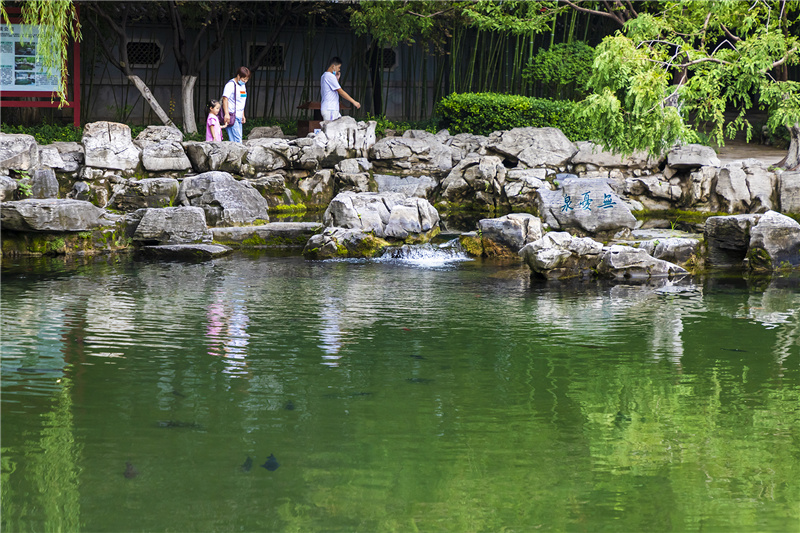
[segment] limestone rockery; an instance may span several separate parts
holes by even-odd
[[[62,254],[134,249],[159,257],[175,256],[204,259],[226,253],[235,247],[300,246],[307,258],[370,257],[393,245],[427,242],[441,230],[440,214],[466,210],[513,214],[480,222],[477,233],[461,235],[464,247],[473,254],[522,257],[535,274],[550,278],[594,275],[629,278],[679,274],[688,266],[714,264],[775,270],[797,267],[800,226],[785,214],[800,213],[800,173],[772,169],[755,159],[722,166],[712,149],[698,145],[678,146],[661,158],[639,153],[624,157],[604,151],[590,142],[571,143],[558,128],[518,128],[485,136],[411,131],[377,140],[375,124],[346,117],[323,123],[321,131],[303,138],[287,138],[274,129],[256,128],[245,143],[213,142],[184,142],[179,129],[151,125],[133,140],[129,126],[105,121],[86,125],[81,143],[55,143],[41,147],[28,135],[0,134],[0,195],[4,254]],[[712,215],[701,235],[681,237],[671,234],[642,239],[640,214],[674,209]],[[271,211],[326,209],[322,223],[270,223]]]

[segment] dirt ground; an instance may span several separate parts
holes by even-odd
[[[778,149],[772,146],[766,146],[753,143],[746,143],[742,141],[734,140],[726,142],[725,146],[721,147],[717,149],[718,157],[723,165],[725,164],[750,158],[758,159],[770,165],[777,163],[786,156],[787,151],[784,149]]]

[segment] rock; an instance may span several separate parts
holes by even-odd
[[[242,161],[248,151],[248,147],[239,143],[225,141],[221,142],[190,142],[181,143],[195,172],[202,173],[213,171],[219,171],[242,174]]]
[[[344,192],[337,195],[331,202],[323,216],[323,224],[327,227],[336,227],[346,229],[357,229],[364,232],[373,232],[377,237],[390,238],[407,242],[425,242],[438,233],[439,214],[425,198],[408,198],[398,193],[360,193]]]
[[[699,169],[690,174],[689,195],[688,204],[691,206],[696,206],[699,204],[709,206],[712,198],[712,193],[715,189],[716,178],[720,169],[706,166]]]
[[[800,213],[800,171],[793,172],[783,172],[779,178],[779,188],[780,208],[783,213]]]
[[[488,137],[484,136],[467,133],[462,133],[454,136],[445,141],[444,144],[450,147],[454,165],[471,154],[480,154],[483,148],[488,141]]]
[[[343,160],[336,164],[334,178],[334,187],[337,191],[370,192],[370,171],[373,165],[365,158],[352,158]]]
[[[273,222],[258,226],[238,227],[211,228],[215,242],[236,248],[256,248],[304,246],[312,236],[322,231],[322,224],[315,222]]]
[[[143,246],[138,250],[144,256],[156,259],[169,260],[198,261],[207,261],[227,255],[231,253],[232,249],[224,246],[213,244],[173,244],[169,245],[153,245]]]
[[[344,116],[334,121],[326,121],[321,124],[322,135],[316,138],[324,141],[324,156],[318,163],[323,167],[331,167],[343,159],[356,158],[365,158],[376,141],[375,129],[377,125],[376,121],[358,122],[351,117]]]
[[[115,191],[108,203],[121,211],[130,211],[145,208],[163,208],[174,204],[179,192],[180,184],[176,179],[168,178],[148,178],[140,180],[125,180],[121,183],[114,186]]]
[[[168,207],[166,208],[148,208],[143,210],[141,219],[133,235],[133,240],[148,243],[171,244],[200,243],[212,243],[213,236],[206,224],[205,212],[200,207]]]
[[[727,165],[719,169],[715,191],[717,197],[720,210],[730,213],[738,213],[747,212],[750,204],[750,192],[747,186],[747,175],[740,167],[736,166]]]
[[[548,232],[540,239],[525,245],[519,252],[523,260],[531,269],[534,274],[549,279],[583,278],[591,275],[599,263],[603,245],[587,237],[583,238],[574,237],[566,232]]]
[[[277,173],[251,180],[249,182],[259,193],[263,197],[267,200],[269,206],[283,205],[286,188],[286,181],[283,175]]]
[[[478,222],[484,253],[489,256],[501,256],[512,255],[517,256],[521,248],[528,243],[536,241],[542,238],[543,230],[541,220],[537,217],[527,213],[513,213],[499,218],[483,219]]]
[[[39,166],[39,148],[33,136],[22,134],[10,134],[0,133],[0,171],[14,170],[21,171],[29,171]]]
[[[597,267],[597,272],[600,276],[617,279],[647,279],[655,277],[662,277],[688,273],[682,267],[662,260],[653,258],[643,249],[620,245],[613,245],[604,249]]]
[[[84,163],[85,159],[83,146],[79,143],[75,142],[55,142],[48,146],[55,148],[58,152],[63,162],[63,167],[54,167],[56,171],[73,174],[76,174]]]
[[[704,235],[708,248],[708,263],[713,266],[728,267],[741,266],[743,261],[750,246],[750,236],[751,228],[756,225],[762,215],[746,214],[745,215],[713,216],[706,219],[704,230]]]
[[[67,232],[80,232],[115,224],[115,217],[110,216],[106,211],[86,201],[63,199],[27,199],[19,201],[5,202],[0,206],[0,224],[4,229],[20,231]]]
[[[55,173],[52,169],[48,168],[49,169],[39,169],[34,171],[31,180],[31,197],[40,199],[53,198],[58,198],[59,186],[56,178]]]
[[[527,168],[545,167],[555,169],[564,168],[579,149],[557,128],[535,128],[527,127],[492,133],[485,146],[487,152],[494,152],[522,167]]]
[[[512,209],[527,208],[531,208],[535,206],[537,190],[541,188],[548,190],[552,190],[552,186],[549,182],[545,181],[548,175],[548,169],[525,169],[516,168],[507,170],[503,191]]]
[[[698,239],[682,238],[672,237],[664,239],[656,239],[642,242],[639,247],[653,257],[659,259],[673,263],[683,265],[693,257],[698,257],[701,243]]]
[[[133,143],[142,149],[149,144],[158,144],[164,142],[170,142],[181,143],[183,140],[183,134],[178,128],[171,126],[158,126],[155,125],[147,127],[139,133]]]
[[[133,142],[131,138],[131,130],[127,125],[118,123],[101,121],[87,124],[84,128],[82,142],[85,152],[85,164],[91,167],[121,170],[135,170],[140,162],[140,149]]]
[[[654,168],[658,166],[658,161],[651,158],[647,152],[640,151],[626,156],[603,150],[601,146],[589,141],[583,141],[575,143],[578,150],[572,157],[571,162],[574,165],[584,164],[604,168],[649,169]]]
[[[0,175],[0,201],[4,202],[13,200],[15,194],[18,188],[18,182],[10,177],[5,175]]]
[[[356,229],[350,229],[335,227],[328,227],[320,234],[315,235],[309,239],[302,253],[306,259],[316,260],[342,258],[371,258],[380,255],[390,244],[385,240],[371,233]]]
[[[150,142],[145,144],[142,150],[142,162],[144,169],[151,172],[168,171],[186,171],[191,169],[192,165],[187,156],[181,143],[173,140],[173,141]]]
[[[692,169],[707,166],[714,166],[719,167],[721,163],[713,149],[709,147],[697,144],[690,144],[674,148],[670,150],[667,156],[667,165],[675,169]]]
[[[432,178],[428,176],[410,176],[404,177],[380,174],[374,174],[373,178],[377,186],[377,193],[400,193],[407,197],[430,198],[438,183]]]
[[[496,156],[489,156],[469,155],[458,163],[450,172],[441,183],[442,197],[449,202],[464,205],[477,204],[481,206],[498,206],[501,202],[507,171],[501,158]]]
[[[276,138],[283,138],[284,136],[283,132],[280,126],[275,126],[257,127],[252,130],[248,136],[246,140],[253,140],[265,138],[275,139]]]
[[[299,181],[298,187],[303,196],[303,202],[308,206],[324,205],[326,206],[330,203],[334,196],[334,186],[333,171],[326,169],[315,172],[311,177]]]
[[[544,222],[556,229],[576,228],[590,234],[616,232],[622,229],[634,229],[636,220],[627,205],[613,192],[606,179],[583,179],[567,178],[559,182],[560,188],[554,191],[537,189],[537,203],[538,211]]]
[[[232,226],[249,225],[261,220],[263,224],[269,221],[267,202],[250,183],[238,181],[226,172],[207,172],[196,176],[185,178],[181,184],[178,199],[179,204],[201,207],[205,210],[208,226]]]
[[[749,192],[749,212],[754,213],[764,213],[773,209],[777,202],[777,191],[778,179],[775,173],[767,171],[758,161],[759,165],[749,165],[744,168],[746,175],[747,188]]]
[[[245,176],[254,176],[279,170],[292,168],[293,164],[299,163],[301,150],[293,143],[282,139],[268,138],[260,138],[246,143],[247,150],[243,160],[242,171]]]
[[[449,172],[453,166],[453,158],[451,148],[438,141],[435,137],[420,139],[388,137],[374,143],[369,152],[369,157],[373,163],[377,172],[389,174],[408,176],[415,176],[428,175],[437,178]]]
[[[784,268],[794,268],[800,266],[800,223],[789,217],[774,211],[767,211],[750,230],[750,236],[749,247],[746,255],[748,267],[752,270],[776,270]]]
[[[86,182],[80,181],[76,181],[73,185],[72,190],[68,193],[67,198],[85,201],[90,201],[91,195],[91,191],[90,187]]]
[[[39,149],[39,156],[40,166],[51,169],[60,169],[64,167],[65,163],[57,149],[51,146],[41,146]]]

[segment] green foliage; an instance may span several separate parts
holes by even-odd
[[[495,131],[504,130],[519,127],[555,127],[561,129],[570,140],[585,140],[593,136],[594,127],[588,119],[582,119],[575,116],[576,104],[568,100],[556,100],[490,93],[472,93],[458,94],[454,93],[441,100],[437,105],[436,112],[440,119],[440,126],[448,129],[451,134],[468,133],[487,135]]]
[[[800,83],[777,81],[773,74],[775,66],[800,64],[800,44],[797,17],[790,14],[798,9],[797,3],[784,4],[774,1],[752,3],[735,1],[709,3],[703,2],[680,1],[652,3],[650,13],[642,13],[625,24],[624,30],[604,39],[597,49],[589,84],[593,92],[582,104],[581,115],[599,125],[597,138],[606,148],[625,153],[643,149],[658,154],[677,142],[694,142],[698,137],[689,121],[709,125],[708,140],[720,145],[740,131],[745,131],[749,138],[752,128],[745,118],[746,112],[757,106],[770,109],[769,128],[791,127],[800,120]],[[738,112],[732,120],[725,114],[732,110]]]
[[[551,94],[557,94],[562,97],[576,98],[582,98],[586,96],[586,86],[590,75],[595,52],[592,47],[581,41],[572,41],[574,42],[557,44],[548,49],[541,49],[529,62],[523,72],[523,78],[535,80],[548,85],[551,90]]]
[[[72,125],[61,126],[49,124],[43,124],[35,126],[14,126],[6,124],[1,124],[0,129],[1,133],[14,134],[23,134],[32,135],[39,145],[46,145],[55,142],[80,142],[82,137],[82,130],[76,128]]]
[[[376,134],[379,138],[385,136],[387,130],[392,130],[397,133],[401,133],[408,130],[423,130],[433,134],[439,131],[439,123],[437,119],[433,118],[421,121],[392,121],[388,119],[383,115],[377,117],[367,114],[366,121],[376,121]]]

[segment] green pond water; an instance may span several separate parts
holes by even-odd
[[[645,284],[549,283],[530,280],[528,267],[475,261],[306,262],[303,258],[241,254],[202,264],[141,262],[114,256],[72,263],[59,259],[25,262],[5,257],[2,284],[2,531],[458,531],[657,531],[796,532],[800,529],[800,296],[797,278],[749,281],[733,276]]]

